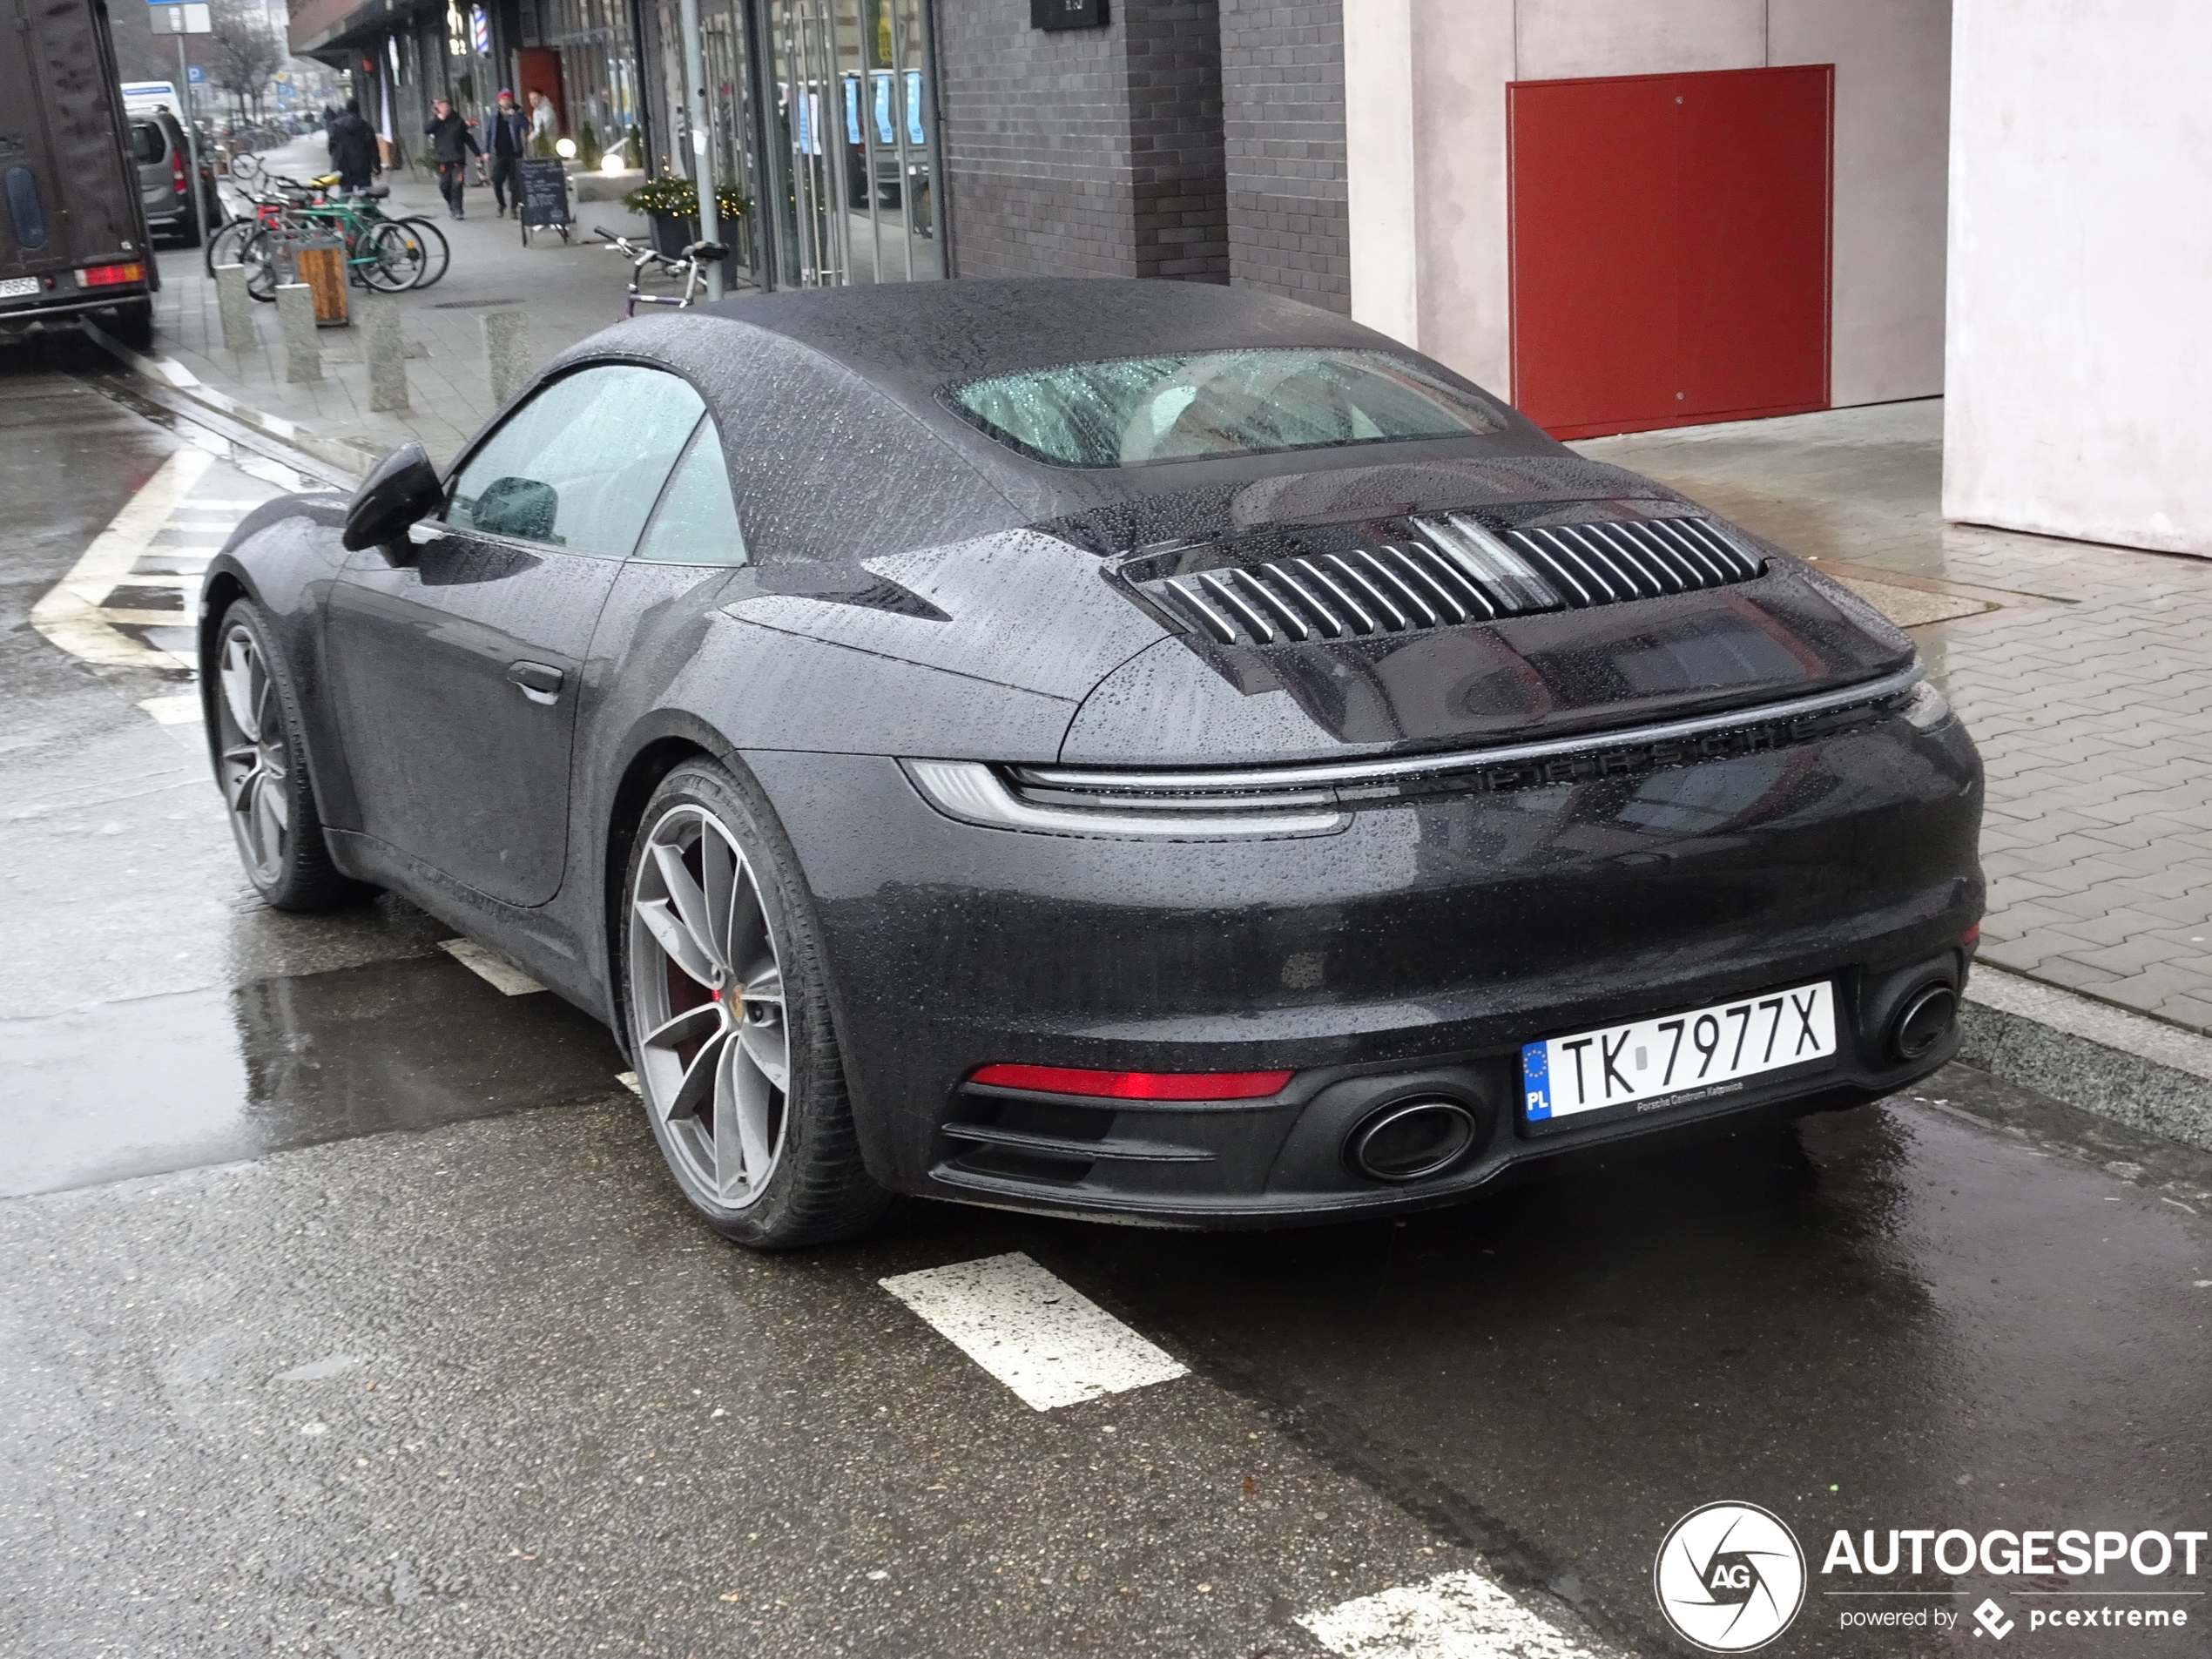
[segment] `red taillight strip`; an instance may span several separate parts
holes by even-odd
[[[136,261],[86,267],[79,270],[78,275],[81,286],[87,287],[138,282],[144,280],[144,266]]]
[[[1000,1062],[981,1067],[968,1081],[979,1084],[1097,1098],[1196,1101],[1259,1098],[1277,1094],[1295,1075],[1290,1070],[1258,1072],[1166,1074],[1144,1072],[1094,1070]]]
[[[1981,931],[1979,923],[1969,927],[1962,934],[1960,941],[1962,945],[1972,946],[1977,943]]]

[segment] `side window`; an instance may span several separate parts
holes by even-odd
[[[637,558],[658,563],[729,566],[747,563],[747,555],[718,435],[711,417],[703,420],[672,475],[636,553]]]
[[[629,555],[676,459],[704,413],[704,404],[689,385],[675,375],[632,365],[587,368],[547,385],[507,420],[461,468],[451,482],[447,518],[455,527],[548,543],[574,552],[619,558]]]

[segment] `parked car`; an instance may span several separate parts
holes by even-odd
[[[199,644],[211,750],[249,878],[272,905],[308,909],[389,887],[509,956],[617,1032],[677,1184],[713,1227],[754,1245],[796,1245],[867,1226],[893,1192],[1185,1226],[1383,1215],[1461,1199],[1514,1165],[1659,1134],[1865,1103],[1906,1087],[1949,1059],[1982,905],[1979,759],[1905,635],[1842,584],[1670,489],[1569,452],[1476,385],[1350,320],[1249,291],[1164,282],[978,280],[787,293],[619,324],[561,355],[440,475],[409,445],[353,495],[293,495],[257,509],[209,567]]]
[[[153,236],[171,238],[186,247],[199,246],[206,226],[220,224],[223,214],[218,194],[214,152],[203,143],[199,152],[197,200],[187,185],[192,152],[179,119],[165,108],[132,117],[129,135],[137,167],[138,186],[149,228]]]
[[[140,346],[152,341],[152,293],[159,284],[135,178],[107,10],[98,0],[56,0],[18,11],[10,50],[0,53],[0,343],[91,322]]]

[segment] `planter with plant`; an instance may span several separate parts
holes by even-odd
[[[664,174],[645,182],[621,198],[624,206],[649,217],[655,249],[672,259],[699,237],[697,189],[691,181],[679,175]],[[734,185],[725,184],[715,187],[720,239],[736,253],[743,221],[752,210],[752,199]]]

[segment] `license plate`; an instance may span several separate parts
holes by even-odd
[[[41,291],[41,281],[36,277],[0,280],[0,300],[21,298],[36,295]]]
[[[1529,1043],[1522,1050],[1525,1117],[1538,1124],[1587,1112],[1633,1106],[1642,1112],[1730,1092],[1741,1079],[1831,1057],[1838,1049],[1831,984],[1824,981],[1696,1010]]]

